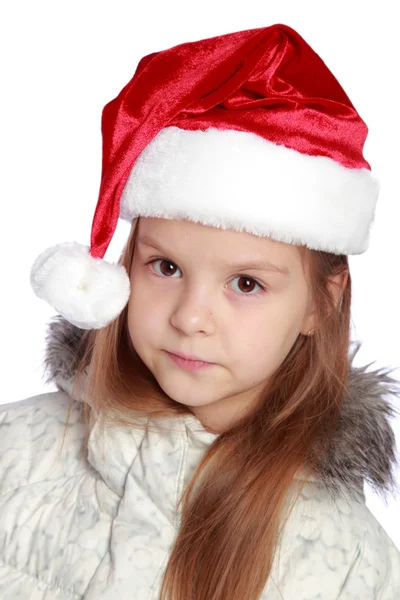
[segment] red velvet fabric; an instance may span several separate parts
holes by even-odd
[[[92,256],[103,258],[117,225],[123,188],[137,157],[162,128],[173,125],[186,130],[204,130],[210,127],[252,132],[270,141],[312,156],[326,156],[351,169],[371,168],[362,155],[368,129],[341,86],[322,60],[295,30],[286,25],[277,24],[267,27],[236,32],[187,43],[147,55],[141,59],[132,78],[115,99],[104,107],[102,115],[103,152],[101,186],[92,226],[90,252]]]

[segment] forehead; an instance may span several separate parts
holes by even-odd
[[[225,262],[251,262],[257,260],[264,260],[272,263],[285,271],[302,266],[302,255],[298,246],[259,236],[246,232],[239,232],[234,230],[217,228],[186,220],[140,217],[138,224],[137,239],[146,242],[155,241],[166,250],[170,250],[176,253],[183,252],[199,253],[205,260],[208,258]]]

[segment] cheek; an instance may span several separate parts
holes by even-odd
[[[131,293],[128,305],[128,327],[131,338],[135,346],[154,340],[162,330],[161,326],[164,319],[162,301],[157,295],[147,293],[144,287],[140,285],[140,282],[135,282],[131,287]]]
[[[297,338],[300,326],[300,319],[293,310],[293,306],[289,307],[283,302],[279,302],[276,306],[269,306],[269,310],[265,310],[265,317],[253,319],[242,319],[240,325],[236,327],[230,341],[230,347],[235,349],[236,363],[237,368],[244,374],[246,370],[254,377],[259,377],[263,374],[270,375],[282,362],[289,352]]]
[[[272,334],[267,333],[262,336],[258,335],[257,339],[248,341],[240,348],[236,347],[236,365],[233,370],[237,379],[250,386],[258,385],[270,378],[279,367],[290,349],[289,344],[285,344],[283,340]]]
[[[267,375],[266,370],[273,368],[279,354],[280,342],[271,332],[265,332],[261,333],[259,328],[253,336],[243,336],[242,342],[236,345],[237,359],[237,363],[240,364],[240,370],[245,374],[247,371],[251,377],[264,375]]]

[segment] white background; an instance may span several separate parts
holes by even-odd
[[[363,154],[382,183],[369,250],[362,255],[350,257],[353,286],[353,338],[363,341],[355,364],[375,363],[372,367],[400,367],[399,270],[399,157],[397,140],[400,136],[398,63],[400,58],[395,2],[337,1],[333,3],[314,1],[259,2],[205,1],[197,3],[170,0],[166,2],[100,1],[71,0],[67,1],[14,1],[2,4],[0,11],[1,93],[0,99],[1,205],[1,249],[4,274],[1,296],[2,328],[2,391],[0,403],[12,402],[56,388],[44,384],[42,373],[45,325],[55,312],[33,294],[29,282],[30,267],[37,255],[49,246],[65,241],[90,242],[90,230],[99,188],[101,167],[100,111],[129,80],[142,56],[180,43],[246,29],[263,27],[276,23],[284,23],[296,29],[320,55],[342,85],[370,130]],[[400,497],[389,499],[387,505],[366,486],[367,504],[400,549]],[[117,260],[127,236],[128,224],[121,221],[106,256],[107,261]],[[399,448],[400,422],[392,422]],[[393,375],[400,379],[398,368]]]

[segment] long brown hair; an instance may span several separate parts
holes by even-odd
[[[207,450],[179,502],[182,506],[181,524],[169,558],[161,587],[160,600],[255,600],[259,598],[270,574],[286,515],[284,509],[292,487],[294,475],[300,470],[306,474],[317,473],[337,425],[346,388],[349,365],[348,360],[350,329],[351,281],[349,273],[340,304],[336,305],[327,285],[331,277],[348,268],[348,257],[299,247],[303,263],[308,265],[309,282],[315,303],[317,322],[314,334],[310,337],[299,335],[290,352],[266,385],[257,409],[229,430],[219,435]],[[71,403],[79,389],[81,377],[85,374],[85,394],[91,406],[85,403],[85,422],[89,423],[90,414],[93,409],[104,424],[108,421],[131,427],[143,427],[143,417],[173,417],[191,413],[187,407],[175,402],[164,393],[153,376],[135,352],[127,330],[127,306],[116,320],[103,329],[84,332],[80,350],[77,354],[77,370],[71,397]],[[130,236],[119,261],[130,274],[137,231],[137,220],[132,223]],[[295,500],[307,482],[304,478]],[[83,451],[87,451],[89,429]]]

